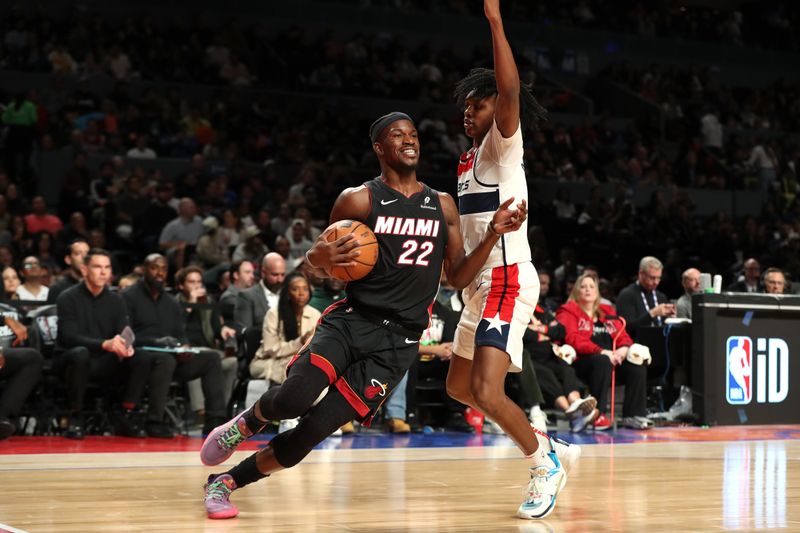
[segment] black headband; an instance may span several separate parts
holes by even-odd
[[[370,127],[369,134],[371,141],[374,144],[385,129],[387,127],[392,123],[398,120],[407,120],[413,123],[413,120],[405,113],[395,111],[387,114],[374,121]]]

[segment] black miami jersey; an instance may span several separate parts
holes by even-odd
[[[438,192],[423,184],[421,191],[408,197],[386,185],[380,176],[364,184],[370,193],[371,208],[365,223],[375,233],[379,247],[378,261],[371,272],[360,280],[348,283],[346,290],[349,302],[357,308],[379,318],[392,320],[409,329],[421,332],[428,327],[429,311],[438,289],[447,241],[447,227]]]

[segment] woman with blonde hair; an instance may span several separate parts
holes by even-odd
[[[597,282],[593,275],[584,274],[578,277],[567,302],[558,309],[556,317],[566,330],[565,343],[574,347],[577,357],[573,365],[578,376],[588,385],[592,395],[598,399],[597,408],[602,412],[595,422],[595,428],[601,430],[610,429],[611,423],[605,415],[607,409],[612,369],[616,365],[620,380],[626,387],[623,408],[623,425],[636,429],[647,429],[653,425],[646,417],[646,391],[647,371],[645,365],[633,364],[626,359],[633,341],[625,330],[623,322],[617,317],[614,308],[601,303]]]

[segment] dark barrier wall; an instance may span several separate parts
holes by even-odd
[[[693,383],[696,394],[694,407],[705,424],[765,424],[800,423],[800,314],[800,297],[725,293],[696,295],[693,299]]]

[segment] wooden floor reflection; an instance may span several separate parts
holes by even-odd
[[[226,521],[206,520],[202,504],[202,486],[211,469],[200,466],[196,452],[0,455],[0,523],[29,532],[191,531],[282,532],[338,531],[355,532],[395,531],[578,532],[655,531],[751,531],[762,529],[800,531],[800,441],[788,441],[668,442],[583,446],[583,458],[573,471],[552,515],[543,522],[524,521],[513,517],[527,479],[526,464],[513,447],[434,448],[314,451],[304,464],[234,493],[234,500],[242,512],[238,518]],[[250,453],[239,451],[230,464]]]

